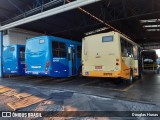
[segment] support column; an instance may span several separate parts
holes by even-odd
[[[3,77],[3,67],[2,63],[3,55],[3,32],[1,30],[0,35],[0,77]]]

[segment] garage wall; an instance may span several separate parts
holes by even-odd
[[[3,46],[6,46],[14,44],[20,44],[24,45],[27,39],[38,36],[42,35],[42,34],[34,32],[21,29],[15,28],[11,28],[13,29],[10,29],[6,31],[4,31],[3,36]]]

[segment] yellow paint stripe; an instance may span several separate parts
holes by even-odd
[[[0,94],[13,90],[13,89],[6,87],[0,89]]]
[[[46,99],[34,96],[30,96],[25,98],[24,98],[14,102],[7,103],[7,105],[13,109],[13,110],[17,110],[18,109],[27,107],[40,102]]]
[[[135,82],[135,83],[131,85],[126,88],[122,89],[111,89],[113,90],[125,92],[132,88],[133,87],[140,82],[138,81]]]
[[[23,98],[31,96],[33,94],[26,93],[22,93],[18,94],[18,93],[14,95],[16,97],[20,99]]]
[[[98,82],[98,80],[89,82],[79,85],[80,86],[86,86],[90,84],[92,84]]]

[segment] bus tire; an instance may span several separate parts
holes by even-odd
[[[134,71],[130,70],[130,78],[128,79],[128,83],[131,84],[133,83],[133,72]]]
[[[127,84],[127,80],[123,78],[122,80],[123,84],[127,85],[125,84]]]
[[[83,75],[82,77],[82,68],[81,66],[78,70],[78,76],[77,74],[78,78],[82,79]]]
[[[142,78],[142,73],[140,73],[139,77],[138,75],[138,80]]]

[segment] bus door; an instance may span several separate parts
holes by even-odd
[[[24,47],[20,47],[19,53],[20,55],[20,59],[19,63],[20,61],[20,65],[19,68],[20,66],[20,71],[23,72],[24,72],[25,64],[25,48]]]
[[[69,67],[69,76],[71,76],[75,74],[76,72],[76,54],[75,50],[76,52],[75,47],[68,47],[68,53]]]

